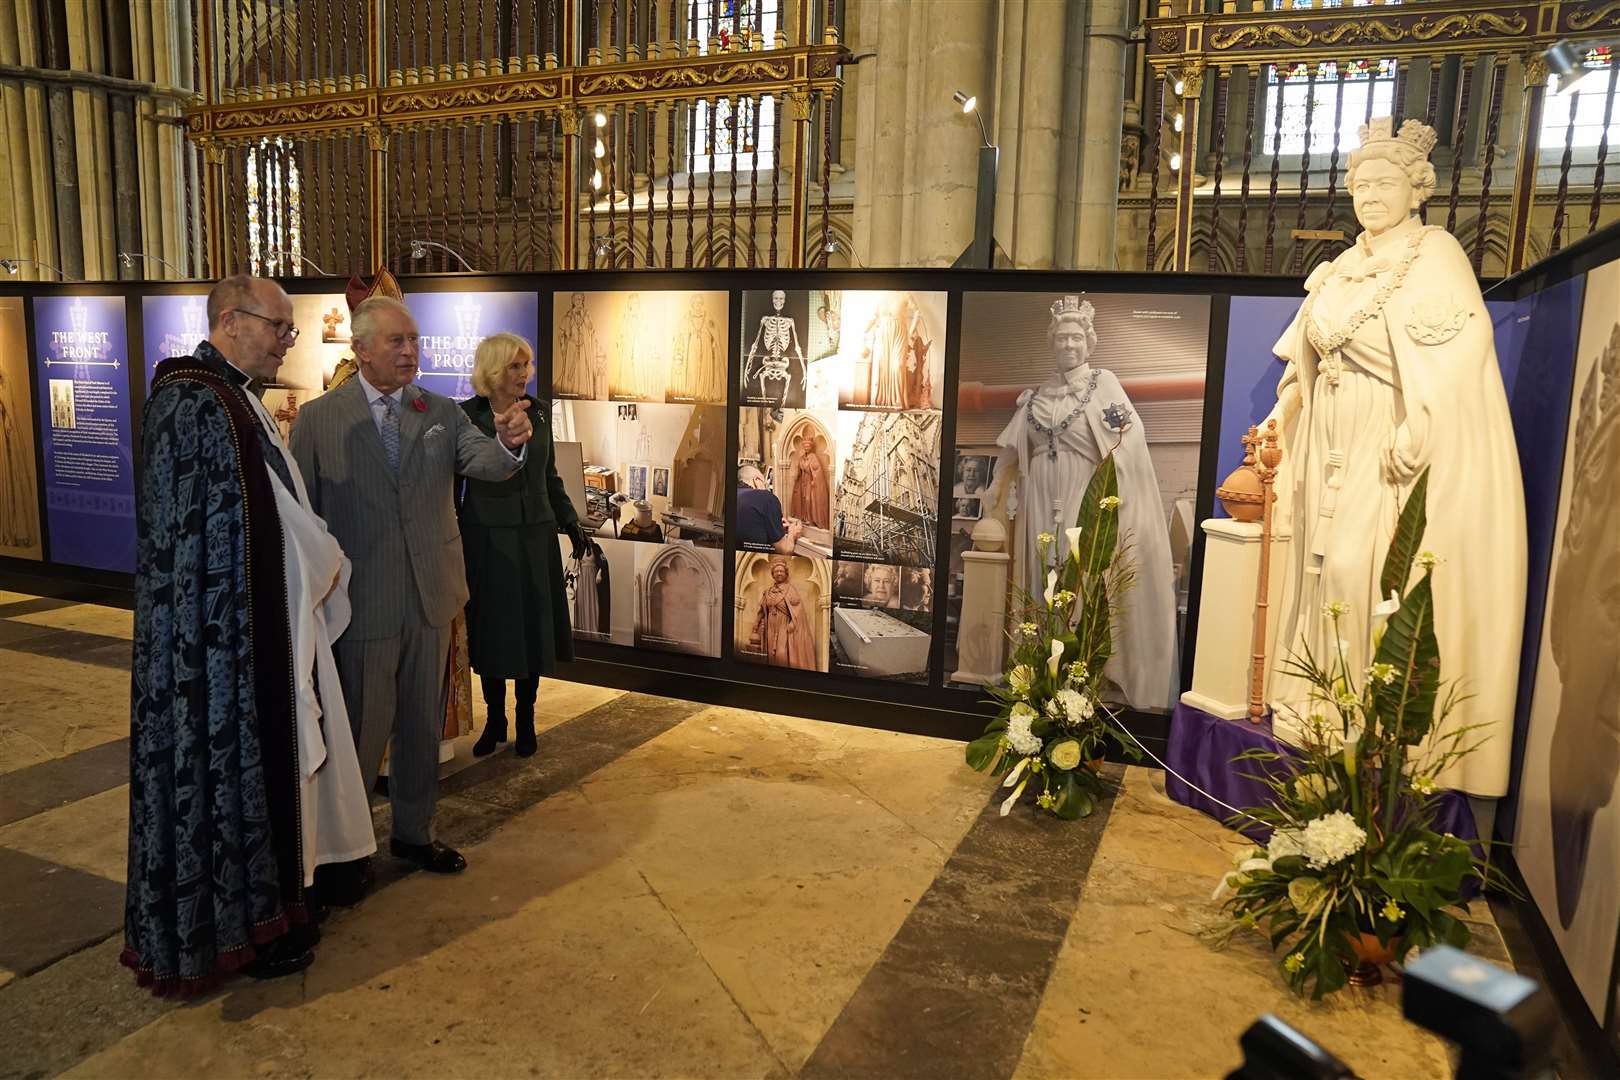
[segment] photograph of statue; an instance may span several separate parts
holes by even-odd
[[[923,567],[908,567],[903,570],[900,599],[901,607],[908,611],[925,612],[931,610],[933,595],[933,569]]]
[[[660,353],[660,344],[665,340],[652,312],[642,304],[642,294],[631,292],[627,296],[614,324],[614,348],[610,361],[609,396],[611,400],[663,401],[665,396],[665,377],[668,370],[667,359]]]
[[[792,443],[787,468],[786,482],[791,495],[787,510],[789,516],[796,518],[808,526],[826,530],[830,525],[830,484],[832,468],[825,436],[806,430]]]
[[[743,293],[743,315],[744,353],[742,377],[742,404],[796,409],[805,407],[807,363],[799,328],[807,323],[808,293],[778,289],[770,292],[751,291]],[[755,327],[751,339],[746,336],[750,326]]]
[[[859,343],[850,342],[841,357],[840,407],[880,411],[939,408],[937,392],[942,376],[944,326],[942,304],[934,303],[939,294],[916,295],[908,292],[860,293],[846,291],[843,295],[844,318],[861,317]]]
[[[725,293],[690,293],[685,308],[674,329],[674,346],[670,362],[667,399],[672,402],[692,402],[725,403],[727,357],[722,349]],[[711,313],[712,298],[719,297],[719,320]]]
[[[1168,524],[1176,500],[1195,497],[1203,433],[1204,387],[1210,324],[1210,299],[1202,295],[1099,293],[1085,295],[999,292],[964,295],[951,508],[953,540],[948,610],[961,616],[944,622],[947,670],[1000,671],[993,654],[1003,638],[986,632],[980,637],[994,647],[965,669],[955,654],[955,633],[973,611],[1004,610],[1013,618],[1018,592],[1043,594],[1046,569],[1038,565],[1038,537],[1044,531],[1063,541],[1098,462],[1113,452],[1118,470],[1121,526],[1136,579],[1118,611],[1118,649],[1106,672],[1111,698],[1138,710],[1166,710],[1179,690],[1177,606]],[[960,554],[976,545],[969,537],[979,537],[1008,558],[995,568],[964,576]]]
[[[669,543],[656,547],[643,545],[637,549],[637,607],[635,645],[705,656],[719,656],[722,552],[713,548],[700,548],[687,543]]]
[[[576,292],[566,301],[567,305],[556,316],[552,369],[552,395],[558,398],[591,398],[596,396],[594,373],[598,365],[599,348],[597,331],[586,305],[586,294]],[[554,303],[560,308],[564,301],[559,293]]]
[[[829,562],[793,556],[738,553],[737,560],[735,647],[739,660],[802,670],[827,671],[828,614],[831,600]]]
[[[1501,658],[1519,654],[1527,572],[1525,510],[1515,438],[1489,317],[1468,254],[1444,228],[1424,225],[1417,213],[1434,188],[1433,129],[1410,119],[1395,133],[1387,116],[1361,127],[1361,145],[1351,152],[1347,181],[1361,233],[1351,248],[1309,274],[1304,303],[1272,351],[1285,365],[1269,418],[1277,421],[1283,451],[1274,513],[1293,535],[1283,575],[1271,692],[1279,737],[1297,739],[1297,717],[1309,712],[1307,688],[1281,666],[1290,654],[1324,655],[1342,639],[1348,670],[1360,672],[1368,665],[1372,611],[1381,602],[1378,580],[1400,506],[1422,470],[1429,468],[1427,526],[1421,545],[1445,561],[1434,580],[1435,628],[1448,677],[1462,679],[1466,697],[1430,738],[1467,727],[1478,749],[1439,777],[1439,782],[1477,796],[1499,797],[1507,790],[1518,673]],[[1351,609],[1335,629],[1323,606],[1340,601]]]
[[[39,517],[36,463],[22,303],[21,299],[0,298],[0,554],[37,559],[43,555]]]
[[[1620,921],[1620,614],[1615,583],[1620,581],[1620,380],[1620,263],[1612,262],[1588,272],[1576,358],[1573,399],[1565,441],[1549,572],[1519,785],[1514,856],[1579,989],[1597,1018],[1603,1018],[1613,980],[1615,928]],[[1436,570],[1436,589],[1454,561],[1436,549],[1445,560]],[[1469,589],[1471,611],[1480,607],[1482,589]],[[1452,663],[1441,638],[1442,662]]]
[[[834,558],[924,566],[933,564],[939,485],[939,414],[930,410],[888,413],[843,411],[837,415],[836,453],[839,472],[833,507]]]
[[[597,640],[610,640],[612,629],[612,604],[611,569],[607,555],[600,543],[592,539],[569,568],[566,578],[572,597],[571,605],[573,630],[576,637]]]

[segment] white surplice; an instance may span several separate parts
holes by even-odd
[[[347,594],[352,565],[322,519],[311,510],[303,479],[270,414],[252,394],[248,395],[256,414],[285,460],[296,490],[291,491],[271,472],[284,541],[288,607],[297,682],[296,716],[301,777],[300,807],[304,880],[310,886],[316,866],[354,860],[377,851],[370,810],[331,646],[347,627],[352,613]]]

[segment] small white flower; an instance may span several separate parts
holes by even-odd
[[[1058,692],[1054,699],[1061,709],[1064,716],[1072,724],[1079,724],[1091,718],[1096,708],[1090,698],[1072,689],[1065,689]]]
[[[1340,690],[1335,699],[1336,704],[1343,709],[1349,709],[1357,707],[1360,703],[1359,698],[1353,693],[1348,690]]]
[[[1396,675],[1396,670],[1393,664],[1385,662],[1376,662],[1369,666],[1365,675],[1367,682],[1376,682],[1386,686],[1392,684]]]
[[[1325,617],[1332,618],[1339,618],[1348,614],[1350,610],[1348,603],[1336,600],[1324,604],[1322,610]]]
[[[1089,674],[1087,667],[1083,662],[1078,660],[1070,663],[1067,674],[1067,680],[1070,685],[1083,685],[1087,679]]]
[[[1432,551],[1424,550],[1418,554],[1416,560],[1420,566],[1427,570],[1432,570],[1435,565],[1439,562],[1439,559]]]
[[[1287,857],[1306,854],[1301,832],[1297,829],[1279,828],[1274,830],[1266,849],[1267,863],[1272,863]]]
[[[1019,634],[1026,638],[1034,638],[1038,633],[1039,627],[1033,622],[1026,621],[1019,624],[1018,629]]]
[[[1436,790],[1436,785],[1432,777],[1424,775],[1413,777],[1410,782],[1410,786],[1413,791],[1425,796],[1433,794]]]
[[[1010,717],[1006,735],[1008,743],[1016,754],[1026,757],[1040,753],[1042,748],[1042,740],[1029,729],[1034,718],[1032,709],[1030,715],[1015,715]]]
[[[1075,598],[1075,593],[1069,590],[1065,589],[1056,592],[1052,597],[1052,604],[1056,607],[1064,607],[1071,603]]]
[[[1117,495],[1110,495],[1099,500],[1099,507],[1105,511],[1113,511],[1117,509],[1121,501]]]
[[[1307,861],[1315,869],[1324,869],[1359,851],[1366,842],[1366,834],[1349,813],[1336,811],[1306,823],[1302,836]]]
[[[1037,535],[1037,543],[1043,546],[1051,545],[1055,538],[1053,534],[1049,532],[1043,532]]]

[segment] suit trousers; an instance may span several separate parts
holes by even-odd
[[[446,672],[451,626],[434,627],[418,622],[407,624],[400,635],[388,638],[352,641],[341,637],[334,651],[367,792],[375,785],[385,749],[390,749],[390,795],[393,812],[392,838],[408,844],[430,844],[437,792],[438,756],[447,702]]]

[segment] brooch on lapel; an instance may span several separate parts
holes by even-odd
[[[416,411],[420,413],[425,413],[428,407],[425,398],[417,397],[411,401],[411,407]]]

